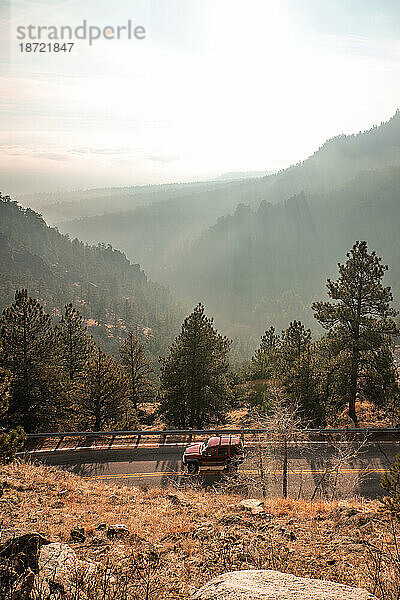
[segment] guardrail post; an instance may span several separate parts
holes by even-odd
[[[58,448],[59,448],[61,444],[64,439],[64,436],[61,436],[54,450],[58,450]]]
[[[54,449],[54,450],[58,450],[62,441],[64,440],[64,436],[62,435],[58,441],[57,445]]]
[[[245,434],[243,429],[242,429],[240,437],[241,437],[241,440],[244,447],[245,445]]]

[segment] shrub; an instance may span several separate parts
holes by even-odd
[[[0,465],[9,462],[15,459],[17,452],[21,450],[25,444],[26,438],[24,430],[20,427],[16,427],[18,428],[7,431],[0,434]]]
[[[381,499],[382,504],[390,511],[392,515],[399,519],[400,519],[400,454],[399,454],[389,471],[389,472],[384,475],[381,481],[381,486],[387,493],[389,495]]]

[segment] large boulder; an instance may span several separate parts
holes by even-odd
[[[351,587],[328,581],[304,578],[272,570],[245,570],[226,573],[210,581],[191,596],[192,600],[244,600],[377,600],[375,596],[360,588]]]
[[[33,598],[39,600],[50,597],[53,598],[83,598],[86,585],[90,577],[95,576],[97,568],[95,564],[87,561],[83,561],[78,559],[75,552],[66,544],[55,542],[42,547],[40,551],[38,564],[39,570],[38,574],[35,578],[33,593]]]

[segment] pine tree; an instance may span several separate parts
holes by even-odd
[[[311,338],[311,331],[305,328],[301,321],[292,321],[279,337],[272,326],[262,337],[260,346],[256,351],[251,362],[250,372],[252,377],[258,377],[265,380],[265,391],[264,398],[268,400],[271,390],[278,390],[281,395],[285,397],[288,411],[295,409],[302,415],[303,424],[321,426],[325,421],[324,408],[321,404],[315,367],[314,349]]]
[[[343,353],[342,343],[334,331],[330,331],[313,345],[316,377],[318,381],[318,385],[321,405],[324,407],[325,416],[327,421],[337,424],[337,415],[343,411],[346,405],[346,398],[345,398],[348,382],[349,362],[347,354]]]
[[[0,323],[0,335],[3,351],[0,358],[3,367],[12,372],[11,391],[9,403],[9,417],[13,423],[22,425],[26,431],[32,431],[51,423],[53,427],[60,396],[58,365],[58,346],[54,330],[51,324],[50,318],[37,300],[29,297],[26,288],[16,292],[14,304],[4,310]]]
[[[154,371],[152,366],[146,357],[144,347],[135,336],[133,332],[129,331],[127,338],[120,347],[120,351],[121,363],[129,380],[130,388],[130,400],[133,408],[137,410],[138,404],[142,402],[146,402],[154,396],[154,385],[151,377]]]
[[[282,351],[283,355],[287,361],[295,360],[299,360],[304,352],[307,351],[311,343],[311,333],[310,328],[306,330],[303,324],[299,321],[294,320],[293,322],[290,322],[289,326],[282,334]]]
[[[281,340],[279,336],[275,332],[275,328],[271,326],[264,334],[261,338],[260,345],[252,358],[250,368],[252,377],[255,378],[268,380],[277,376],[277,372],[280,354]]]
[[[382,280],[387,267],[381,263],[381,259],[374,252],[368,253],[366,241],[357,241],[347,255],[346,264],[339,264],[339,277],[336,282],[327,280],[328,295],[335,302],[318,302],[313,304],[314,315],[321,325],[340,340],[341,354],[347,366],[347,386],[343,391],[349,410],[349,416],[357,427],[356,400],[362,397],[375,403],[378,390],[380,403],[388,400],[388,391],[383,384],[390,375],[392,368],[392,361],[386,352],[386,359],[376,361],[377,353],[381,355],[388,343],[389,336],[396,334],[397,328],[392,318],[397,313],[390,305],[393,300],[390,287],[383,287]],[[369,382],[372,377],[376,383],[373,394]]]
[[[287,400],[291,405],[296,407],[303,420],[303,424],[314,426],[323,426],[325,422],[325,411],[320,399],[316,375],[314,352],[310,330],[305,328],[301,322],[294,320],[282,334],[280,371],[281,379]]]
[[[208,423],[222,420],[226,411],[227,403],[231,396],[231,392],[228,382],[228,373],[229,367],[228,356],[230,341],[218,333],[213,326],[213,320],[205,315],[204,308],[200,303],[185,320],[182,326],[181,332],[171,347],[169,356],[161,361],[161,385],[163,398],[160,409],[161,414],[165,416],[167,423],[180,428],[201,428]]]
[[[94,342],[87,332],[87,328],[81,315],[71,303],[64,306],[64,313],[57,328],[57,332],[60,345],[60,355],[63,368],[67,375],[70,383],[81,373],[85,364],[94,352]]]
[[[72,394],[78,419],[82,422],[84,427],[88,427],[98,432],[106,427],[112,428],[126,417],[127,407],[129,396],[129,382],[122,368],[117,361],[98,348],[95,357],[87,362],[80,377],[74,383]]]
[[[326,423],[326,407],[321,401],[315,364],[315,357],[313,347],[311,344],[301,353],[300,358],[295,359],[290,363],[286,363],[286,369],[282,374],[282,380],[289,404],[293,407],[297,406],[299,415],[301,416],[304,426],[313,427],[323,427]]]

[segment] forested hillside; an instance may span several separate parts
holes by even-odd
[[[145,344],[148,351],[154,360],[167,349],[177,331],[182,314],[182,310],[167,289],[148,280],[138,264],[131,264],[124,254],[108,245],[90,246],[79,241],[60,234],[57,229],[48,227],[42,217],[31,209],[24,209],[7,197],[0,197],[0,303],[1,309],[12,303],[16,288],[27,288],[32,296],[37,297],[54,317],[59,316],[62,308],[68,302],[74,302],[86,320],[90,331],[103,348],[115,353],[128,328],[134,330]]]
[[[190,291],[195,298],[201,291],[204,302],[225,322],[244,324],[252,331],[258,331],[267,321],[283,327],[285,323],[299,315],[310,327],[315,327],[309,307],[316,295],[320,293],[326,274],[332,275],[336,268],[336,257],[341,257],[344,248],[349,247],[354,239],[366,239],[390,267],[388,281],[392,286],[397,307],[400,299],[400,242],[397,231],[400,218],[400,167],[393,167],[363,173],[347,184],[326,194],[305,194],[301,192],[285,202],[274,205],[263,201],[257,209],[242,205],[238,207],[233,215],[223,218],[176,258],[167,279],[179,282],[177,289],[182,295]]]
[[[276,174],[261,178],[228,183],[220,188],[193,188],[189,194],[187,188],[175,188],[176,197],[153,203],[122,213],[105,214],[61,224],[62,230],[90,242],[101,241],[110,242],[127,253],[128,257],[135,257],[154,278],[174,287],[181,297],[192,303],[202,300],[230,336],[241,339],[245,347],[270,321],[282,328],[291,319],[300,317],[310,326],[316,326],[308,307],[323,285],[326,273],[334,273],[337,257],[357,239],[366,239],[392,268],[390,280],[396,297],[400,297],[398,264],[400,251],[396,228],[400,215],[398,192],[400,180],[400,112],[387,122],[357,135],[342,135],[328,141],[307,160]]]
[[[301,317],[308,326],[316,328],[308,306],[324,286],[325,275],[335,271],[337,258],[357,239],[365,239],[391,267],[390,278],[395,297],[400,298],[399,256],[400,250],[397,233],[400,211],[398,194],[400,179],[400,114],[398,111],[388,122],[357,135],[341,135],[328,141],[307,160],[276,174],[260,178],[205,184],[157,186],[111,190],[106,214],[102,214],[108,195],[103,189],[100,203],[94,191],[85,193],[82,204],[99,214],[59,224],[61,230],[89,243],[107,242],[125,252],[130,259],[139,262],[151,277],[173,288],[189,305],[203,301],[230,337],[241,340],[242,353],[248,353],[268,322],[283,328],[289,320]],[[141,197],[142,204],[133,210],[111,211],[119,206],[127,207]],[[64,209],[66,205],[54,205],[55,210]],[[71,204],[77,206],[76,192]],[[120,200],[113,205],[112,198],[118,196]]]
[[[165,269],[169,267],[174,253],[181,250],[185,242],[195,239],[203,231],[214,224],[217,219],[233,211],[239,202],[259,202],[258,179],[205,185],[176,187],[171,197],[165,195],[161,201],[162,193],[153,196],[157,201],[129,210],[121,211],[84,218],[58,224],[60,230],[71,235],[90,243],[104,241],[124,250],[128,256],[136,258],[145,268],[149,275],[158,280],[163,279]],[[114,205],[110,198],[110,206]]]

